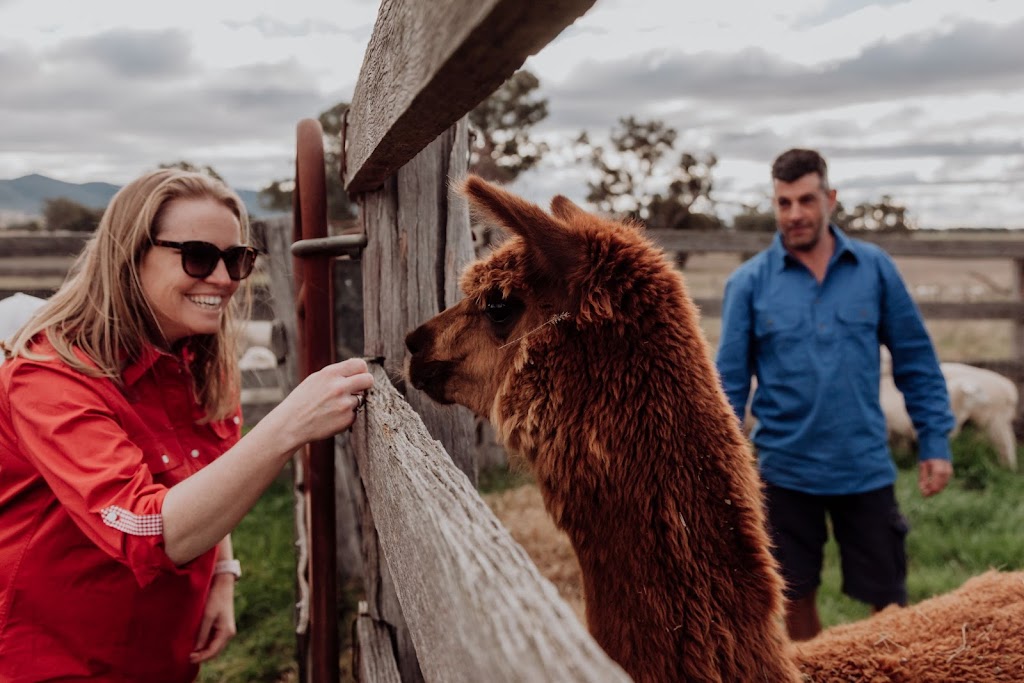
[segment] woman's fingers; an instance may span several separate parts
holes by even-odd
[[[373,376],[367,370],[366,362],[358,357],[329,365],[307,377],[283,402],[281,416],[283,423],[289,425],[303,442],[320,439],[342,432],[349,428],[354,420],[357,410],[365,400],[365,394],[374,384]]]
[[[347,377],[348,385],[346,388],[349,393],[354,394],[364,392],[373,386],[374,380],[371,374],[364,372]]]
[[[368,372],[368,367],[364,359],[358,358],[350,358],[346,360],[333,365],[339,372],[345,376],[350,376]]]

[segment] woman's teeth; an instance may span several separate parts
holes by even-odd
[[[212,309],[216,309],[220,308],[222,301],[222,297],[218,296],[189,296],[188,299],[199,306],[205,308]]]

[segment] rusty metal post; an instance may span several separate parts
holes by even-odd
[[[310,588],[309,661],[309,682],[314,683],[336,683],[339,677],[339,657],[335,543],[336,539],[334,442],[331,438],[307,444],[304,455],[304,470],[308,503],[309,533],[309,556],[308,575]],[[295,267],[300,357],[300,377],[304,378],[334,361],[333,316],[331,257],[311,255],[295,259]],[[293,234],[294,240],[327,238],[327,202],[322,127],[317,119],[302,119],[297,126],[296,184],[293,202],[294,217]]]

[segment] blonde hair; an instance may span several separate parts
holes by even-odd
[[[138,266],[158,229],[165,205],[175,199],[214,199],[230,209],[239,220],[242,242],[249,242],[250,229],[246,209],[240,198],[223,183],[207,175],[175,169],[162,169],[143,175],[118,191],[105,211],[97,229],[75,261],[63,285],[14,336],[5,354],[41,360],[31,349],[33,340],[42,332],[64,362],[87,375],[108,378],[121,385],[124,364],[138,359],[150,343],[163,344],[163,335],[140,283]],[[236,409],[240,397],[239,372],[236,351],[239,321],[247,319],[251,310],[251,285],[246,280],[223,315],[218,333],[191,337],[193,389],[197,401],[206,409],[205,421],[224,419]],[[78,354],[84,354],[92,364],[83,361]]]

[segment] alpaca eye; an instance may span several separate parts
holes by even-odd
[[[491,321],[498,324],[506,322],[510,319],[513,314],[513,307],[506,301],[500,301],[502,302],[486,303],[486,314]]]
[[[500,292],[496,291],[486,298],[484,313],[495,328],[495,332],[501,337],[508,333],[525,307],[522,301],[514,296],[504,297]]]

